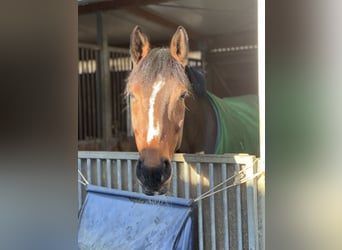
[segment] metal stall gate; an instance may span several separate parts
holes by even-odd
[[[172,180],[170,186],[169,196],[194,199],[197,205],[195,222],[195,241],[197,245],[195,249],[249,249],[264,249],[264,173],[259,164],[258,159],[253,156],[242,154],[208,155],[192,154],[175,154],[172,163]],[[135,177],[135,165],[139,154],[131,152],[101,152],[79,151],[78,156],[78,169],[90,184],[134,192],[143,192]],[[81,176],[79,176],[79,204],[80,208],[85,196],[85,189],[83,185]]]
[[[100,47],[95,45],[79,44],[79,54],[78,101],[78,108],[79,112],[78,123],[78,139],[81,144],[86,145],[89,143],[93,149],[99,149],[103,138],[103,130],[104,128],[102,123],[103,105],[101,98],[101,88],[104,88],[100,74]],[[124,93],[126,79],[131,69],[131,62],[128,49],[110,47],[108,50],[108,60],[110,88],[111,95],[110,96],[110,111],[112,119],[111,126],[113,138],[125,138],[130,135],[130,123],[126,99]]]
[[[78,140],[82,141],[91,140],[95,140],[102,137],[100,111],[100,94],[99,75],[97,70],[99,58],[99,46],[84,45],[79,48],[79,64],[78,87]]]
[[[132,68],[131,58],[128,49],[113,48],[109,48],[109,63],[110,79],[112,90],[111,96],[112,106],[112,133],[113,137],[119,138],[131,136],[130,131],[130,121],[128,112],[129,108],[128,104],[126,100],[124,92],[125,92],[126,80]]]

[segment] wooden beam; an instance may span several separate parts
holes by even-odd
[[[102,102],[102,138],[103,136],[102,145],[102,150],[111,150],[112,130],[112,109],[111,102],[112,104],[111,95],[111,88],[109,66],[109,62],[108,39],[106,28],[103,22],[103,13],[98,12],[97,15],[97,41],[100,48],[100,79],[101,91],[100,98]]]
[[[156,4],[168,1],[170,0],[106,0],[102,1],[87,1],[83,4],[82,1],[78,4],[78,11],[79,15],[87,14],[99,11],[103,11],[116,9],[120,9],[135,6],[141,6],[151,4]]]

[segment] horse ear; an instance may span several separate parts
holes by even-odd
[[[134,64],[136,64],[149,53],[150,49],[150,43],[147,36],[143,33],[142,32],[140,27],[136,26],[133,30],[131,34],[130,41],[130,50],[131,58]]]
[[[185,67],[187,64],[189,46],[188,43],[188,36],[186,30],[181,26],[179,26],[177,30],[173,36],[171,40],[170,48],[171,54],[173,57]]]

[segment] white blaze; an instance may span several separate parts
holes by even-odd
[[[149,124],[148,125],[147,142],[150,143],[155,136],[159,135],[160,131],[159,123],[157,122],[156,126],[154,123],[154,112],[155,100],[158,93],[165,83],[163,80],[159,80],[161,81],[158,81],[153,84],[152,93],[149,100],[149,104],[148,121]]]

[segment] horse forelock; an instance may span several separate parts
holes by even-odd
[[[157,81],[161,78],[165,79],[166,81],[170,80],[174,80],[179,83],[184,84],[185,88],[190,92],[192,88],[191,87],[189,80],[181,64],[176,61],[171,55],[169,48],[155,48],[150,51],[150,53],[137,64],[134,67],[129,76],[127,80],[127,88],[131,84],[136,83],[147,84],[145,85],[151,84],[150,85]]]

